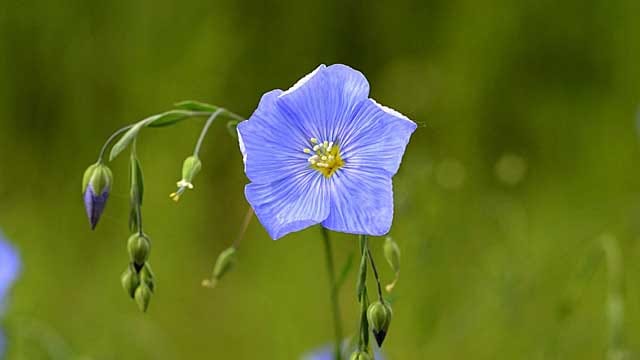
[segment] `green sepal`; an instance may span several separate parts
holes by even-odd
[[[177,109],[193,111],[214,112],[220,108],[216,106],[202,102],[191,100],[187,100],[183,101],[173,104]]]
[[[85,171],[83,175],[82,186],[82,194],[86,191],[88,184],[92,176],[95,169],[98,165],[98,163],[93,163],[95,164],[90,165]]]
[[[138,287],[135,292],[134,298],[138,306],[141,311],[146,312],[148,308],[152,294],[151,290],[143,281]]]
[[[220,253],[217,259],[213,270],[211,279],[207,279],[203,280],[202,285],[209,288],[215,288],[218,282],[226,273],[232,269],[235,264],[237,259],[236,254],[236,248],[232,246]]]
[[[121,283],[124,289],[131,298],[134,298],[136,289],[137,289],[140,283],[140,278],[133,265],[131,263],[124,272],[121,277]]]
[[[144,265],[148,258],[150,253],[151,247],[151,243],[148,237],[144,234],[135,233],[129,237],[127,246],[131,262],[140,267]]]
[[[157,117],[147,123],[147,126],[152,127],[162,127],[172,125],[178,122],[193,116],[192,112],[187,110],[172,110],[161,114]]]
[[[183,163],[182,172],[182,180],[186,181],[190,183],[197,174],[201,171],[202,165],[201,160],[197,156],[193,155],[186,158]]]
[[[350,360],[372,360],[372,357],[365,351],[356,351],[352,353],[349,359]]]
[[[94,192],[97,194],[101,194],[106,191],[108,191],[111,187],[113,176],[111,170],[107,166],[100,162],[98,162],[88,167],[83,176],[82,191],[83,193],[86,192],[88,185],[91,184]]]
[[[376,301],[369,306],[367,310],[367,315],[368,323],[376,339],[378,346],[382,346],[384,340],[387,334],[389,326],[391,321],[392,315],[392,311],[390,306],[386,303],[382,301]]]
[[[152,293],[155,292],[155,277],[148,262],[145,262],[144,266],[140,271],[140,281],[144,283],[148,286]]]
[[[232,269],[235,264],[236,260],[236,248],[232,246],[223,251],[219,256],[214,267],[213,274],[213,278],[217,280],[224,276],[228,271]]]

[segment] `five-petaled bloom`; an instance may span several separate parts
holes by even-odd
[[[14,247],[7,242],[0,230],[0,315],[2,315],[6,294],[18,275],[20,270],[20,261],[17,252]],[[0,358],[3,358],[5,345],[4,336],[0,328]]]
[[[245,195],[260,221],[274,240],[318,223],[331,230],[355,234],[382,235],[390,231],[393,215],[393,201],[392,178],[398,169],[407,144],[417,125],[405,116],[394,110],[379,104],[369,97],[369,85],[363,74],[345,65],[338,64],[327,66],[321,65],[286,91],[274,90],[263,95],[257,108],[250,118],[238,125],[239,142],[245,166],[245,172],[251,183],[246,186]]]

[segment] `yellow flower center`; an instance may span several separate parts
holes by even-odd
[[[315,138],[310,138],[311,148],[303,148],[303,152],[310,155],[308,161],[312,168],[322,173],[327,179],[338,169],[344,165],[344,162],[340,156],[339,150],[339,146],[332,141],[319,141]]]

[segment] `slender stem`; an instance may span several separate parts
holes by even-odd
[[[360,306],[360,333],[358,347],[359,351],[367,351],[369,344],[369,330],[367,316],[367,312],[369,301],[366,281],[367,263],[367,257],[369,257],[368,244],[368,239],[367,235],[359,235],[359,242],[361,253],[361,267],[359,276],[362,288],[359,298]]]
[[[143,235],[143,231],[141,210],[140,195],[138,192],[140,186],[136,185],[133,190],[135,193],[134,208],[135,206],[137,228],[139,235]],[[134,139],[132,143],[131,150],[131,162],[137,162],[137,139]],[[142,179],[137,179],[137,174],[132,174],[132,178],[136,179],[136,181],[140,181]],[[136,166],[132,167],[131,171],[137,171],[137,163]]]
[[[234,119],[240,121],[242,121],[247,120],[241,116],[230,111],[226,109],[221,108],[225,113],[226,115]]]
[[[203,142],[208,130],[215,119],[220,114],[226,110],[223,109],[218,109],[212,113],[206,122],[200,135],[194,150],[194,157],[198,155]]]
[[[119,129],[110,136],[106,141],[102,147],[100,153],[99,152],[98,162],[102,162],[103,160],[104,154],[109,145],[117,136],[131,128],[136,124],[131,124]]]
[[[324,244],[326,257],[326,263],[328,271],[330,286],[330,293],[333,316],[334,329],[335,335],[335,342],[334,355],[335,360],[341,360],[342,358],[341,348],[342,338],[342,328],[341,321],[335,272],[333,254],[328,230],[321,226],[321,230]]]
[[[377,269],[371,252],[367,243],[366,248],[366,249],[372,268],[377,285],[378,296],[380,301],[382,302],[383,301],[382,290],[380,281]]]
[[[238,236],[235,240],[233,244],[233,247],[237,249],[241,240],[242,240],[245,234],[249,224],[254,214],[253,209],[250,205],[245,216]]]

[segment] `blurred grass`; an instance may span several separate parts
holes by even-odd
[[[396,216],[392,233],[403,249],[402,277],[395,293],[394,319],[385,351],[389,358],[560,359],[601,359],[607,352],[606,275],[598,239],[605,231],[618,237],[625,265],[627,347],[638,353],[640,320],[637,255],[640,232],[637,113],[639,103],[640,5],[637,1],[399,1],[390,2],[110,1],[106,2],[7,0],[0,17],[0,225],[21,250],[25,266],[7,313],[13,359],[47,359],[35,342],[19,342],[16,335],[34,321],[64,341],[75,354],[92,359],[164,359],[212,357],[291,359],[332,339],[326,281],[319,230],[313,228],[273,243],[254,221],[239,252],[240,264],[214,292],[200,287],[200,280],[209,275],[216,254],[233,241],[247,206],[241,193],[245,183],[239,151],[220,123],[212,129],[201,154],[205,166],[193,191],[176,206],[167,198],[178,178],[182,159],[191,152],[202,122],[184,123],[174,129],[145,130],[138,147],[146,177],[145,223],[154,245],[151,261],[160,283],[148,314],[141,315],[119,286],[119,276],[126,266],[127,213],[126,162],[115,162],[115,192],[96,233],[89,230],[80,198],[80,178],[108,135],[118,127],[170,107],[173,102],[190,98],[216,103],[249,116],[263,91],[287,87],[320,63],[345,63],[363,71],[371,83],[372,97],[399,110],[422,124],[413,138],[395,182]],[[505,153],[524,158],[527,173],[515,186],[501,182],[493,169]],[[347,329],[356,331],[357,309],[349,279],[341,297]],[[358,247],[354,237],[335,235],[339,263]]]

